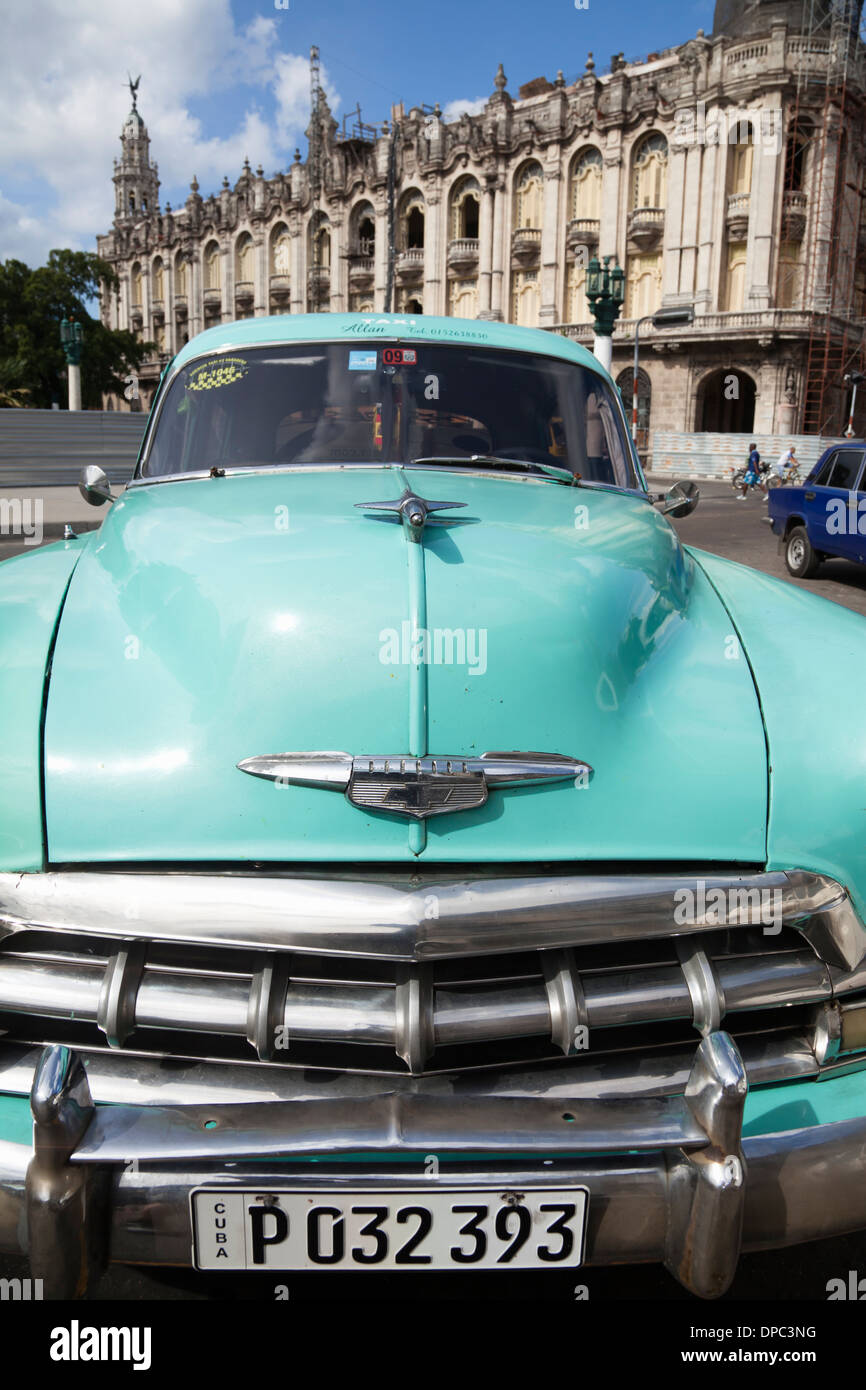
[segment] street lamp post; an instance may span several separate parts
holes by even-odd
[[[586,281],[586,295],[594,321],[595,338],[592,350],[604,368],[610,371],[612,359],[612,336],[614,325],[622,309],[624,298],[624,273],[617,263],[610,269],[611,256],[604,256],[603,266],[594,255],[587,268]]]
[[[68,387],[68,407],[70,411],[81,411],[81,389],[80,364],[83,345],[83,330],[81,324],[64,318],[60,326],[60,336],[67,363]]]
[[[858,385],[862,383],[866,378],[866,373],[857,371],[853,371],[845,374],[844,380],[852,386],[852,393],[850,407],[848,426],[845,432],[845,437],[852,438],[855,432],[853,423],[857,391]]]

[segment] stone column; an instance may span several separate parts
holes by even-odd
[[[540,293],[539,326],[548,326],[560,320],[557,305],[561,297],[558,282],[559,267],[565,265],[565,233],[560,214],[560,196],[562,184],[559,147],[555,146],[551,151],[551,159],[544,172],[542,233],[540,253]]]
[[[718,306],[717,300],[721,257],[725,252],[725,221],[724,190],[718,191],[717,184],[719,173],[718,145],[697,145],[696,152],[701,186],[700,214],[697,232],[697,249],[694,304],[696,316],[715,310]]]
[[[374,310],[381,313],[384,309],[388,270],[388,239],[389,233],[387,200],[385,192],[381,192],[374,201],[375,214],[374,281]],[[396,295],[396,279],[392,287],[392,311]]]
[[[265,230],[259,225],[253,233],[254,255],[254,316],[260,316],[267,315],[269,311],[269,289],[267,273],[267,243]]]
[[[772,260],[784,166],[781,123],[778,119],[773,122],[772,131],[755,130],[752,174],[749,205],[749,223],[746,262],[746,309],[765,309],[770,308]],[[781,108],[781,97],[773,93],[766,98],[767,107],[777,110]]]
[[[203,270],[200,252],[194,250],[191,260],[187,265],[188,295],[188,332],[190,339],[202,330],[203,324]]]
[[[493,214],[493,243],[491,301],[491,317],[501,322],[508,318],[507,301],[510,267],[510,255],[508,249],[510,245],[510,216],[504,175],[500,169],[495,188]]]
[[[479,223],[479,296],[478,300],[479,318],[490,318],[492,289],[493,241],[493,206],[495,194],[494,188],[482,182],[482,187]]]
[[[433,186],[428,186],[425,192],[425,243],[423,303],[425,314],[442,314],[447,312],[444,289],[446,282],[447,239],[444,233],[445,204],[438,181]]]
[[[291,312],[302,313],[306,311],[307,303],[306,266],[306,254],[307,230],[306,221],[295,215],[289,219],[291,279]]]
[[[232,247],[232,242],[227,245],[223,244],[220,248],[221,266],[221,322],[225,323],[233,321],[235,317],[234,290],[234,269]]]
[[[344,224],[342,215],[337,214],[330,218],[330,311],[341,312],[348,307],[348,300],[346,296],[346,283],[348,276],[348,262],[341,253],[343,248]]]
[[[685,147],[680,144],[669,145],[667,193],[662,248],[662,305],[679,295],[682,251],[686,156]]]

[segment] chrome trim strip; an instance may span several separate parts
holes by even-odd
[[[311,873],[221,873],[94,871],[0,874],[0,938],[30,928],[122,937],[412,961],[665,937],[689,936],[726,926],[761,925],[760,890],[779,891],[777,922],[798,928],[819,956],[838,968],[853,970],[866,954],[866,931],[844,889],[830,877],[798,870],[736,874],[711,872],[699,877],[679,875],[515,874],[504,870],[463,876],[445,868],[429,871],[328,877]],[[687,887],[694,894],[701,883],[707,900],[719,888],[728,907],[704,911],[692,924],[674,921],[675,893]],[[131,897],[139,904],[139,918],[130,922],[123,912]],[[430,894],[435,895],[438,916],[429,914]]]

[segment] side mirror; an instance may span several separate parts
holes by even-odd
[[[83,470],[78,484],[81,495],[90,504],[94,506],[100,506],[113,501],[109,480],[103,470],[96,465],[88,465]]]
[[[692,513],[698,504],[700,497],[700,492],[696,484],[692,481],[681,481],[672,485],[667,494],[659,494],[655,500],[663,503],[662,513],[677,518],[684,517]]]

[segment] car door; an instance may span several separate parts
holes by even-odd
[[[803,489],[804,510],[808,534],[814,548],[830,556],[837,556],[856,560],[860,559],[862,538],[858,535],[855,488],[863,468],[864,454],[862,447],[843,446],[835,450],[825,461],[818,474]],[[854,497],[854,507],[850,505]]]

